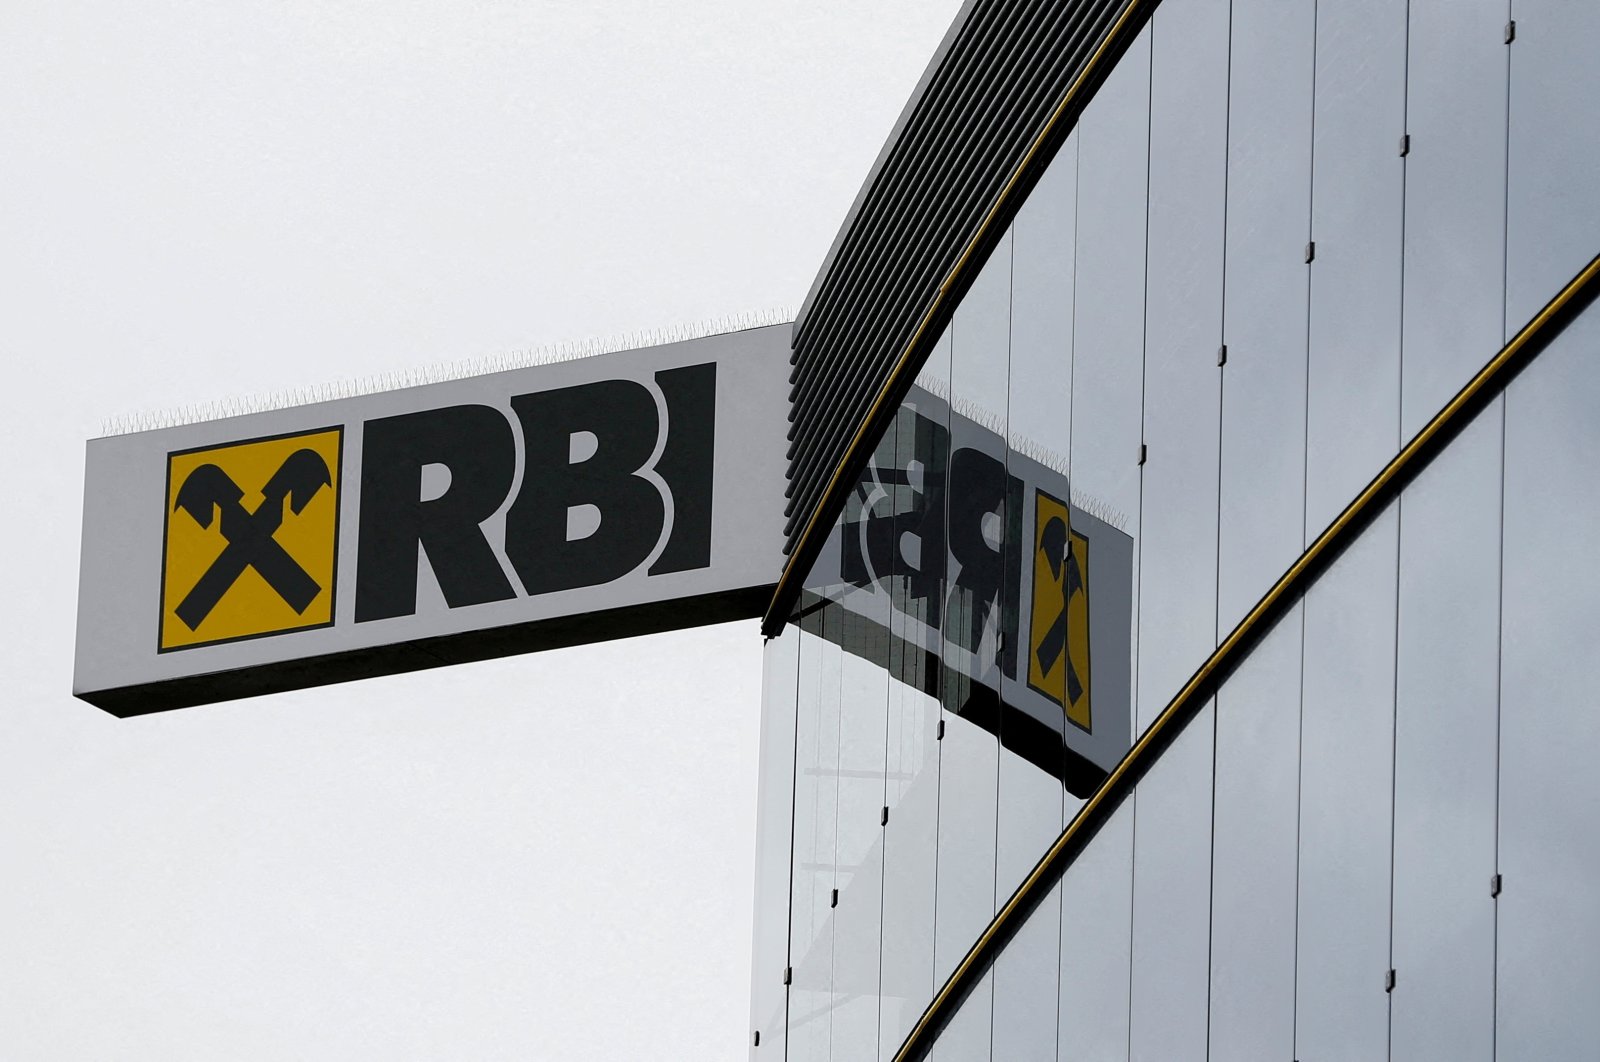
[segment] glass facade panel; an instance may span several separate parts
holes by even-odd
[[[1498,595],[1501,417],[1498,403],[1481,416],[1406,490],[1400,505],[1400,567],[1395,739],[1393,950],[1396,986],[1392,996],[1391,1051],[1396,1058],[1468,1060],[1493,1057],[1494,902],[1487,884],[1494,870],[1496,744],[1499,622]]]
[[[1085,109],[1079,124],[1078,214],[1075,280],[1070,468],[1073,504],[1100,517],[1131,540],[1137,558],[1140,474],[1138,455],[1142,434],[1143,343],[1150,33],[1144,29]],[[1132,661],[1107,660],[1102,653],[1092,681],[1104,696],[1131,703]],[[1129,574],[1127,600],[1136,603],[1133,582],[1136,563]],[[1120,587],[1107,586],[1108,594],[1123,597]]]
[[[1179,1062],[1186,1059],[1205,1059],[1207,1047],[1212,779],[1215,729],[1214,707],[1208,706],[1178,736],[1138,787],[1134,805],[1134,851],[1130,1008],[1130,1058],[1136,1062]]]
[[[1307,535],[1314,538],[1398,450],[1401,247],[1404,177],[1398,147],[1404,120],[1406,4],[1386,0],[1344,0],[1317,4],[1312,212],[1314,259],[1311,263],[1307,427]]]
[[[1507,255],[1507,307],[1509,331],[1515,332],[1600,250],[1600,197],[1595,194],[1595,174],[1600,172],[1600,110],[1593,103],[1600,95],[1600,65],[1595,58],[1600,35],[1600,5],[1566,0],[1515,0],[1510,9],[1517,26],[1510,59]]]
[[[1389,965],[1397,515],[1391,506],[1312,587],[1304,599],[1304,670],[1302,699],[1299,876],[1296,976],[1296,1057],[1309,1060],[1372,1059],[1386,1056],[1389,1006],[1385,986]]]
[[[934,735],[939,713],[938,701],[915,687],[897,682],[891,701],[896,740],[891,744],[889,766],[889,820],[884,829],[884,870],[879,1058],[890,1059],[934,993],[933,954],[935,851],[938,795],[937,748]]]
[[[1505,887],[1498,900],[1497,1056],[1505,1060],[1592,1057],[1600,1034],[1600,905],[1595,904],[1595,884],[1600,874],[1600,776],[1593,767],[1600,744],[1600,719],[1586,667],[1600,641],[1600,572],[1593,559],[1600,534],[1600,416],[1600,313],[1592,308],[1516,380],[1505,394],[1505,474],[1499,837],[1499,868]]]
[[[1133,798],[1118,808],[1062,877],[1060,994],[1058,1012],[1058,1062],[1128,1057],[1131,916],[1133,891]]]
[[[1503,305],[1507,49],[1503,41],[1507,0],[1411,0],[1407,83],[1407,129],[1410,149],[1405,159],[1405,229],[1401,438],[1412,437],[1499,348]]]
[[[1143,432],[1148,448],[1142,489],[1137,731],[1143,731],[1215,644],[1220,381],[1216,354],[1221,341],[1222,277],[1227,145],[1227,99],[1228,5],[1214,0],[1166,0],[1153,15],[1153,69],[1151,74],[1148,264]]]
[[[1010,450],[1042,467],[1037,479],[1049,478],[1065,488],[1070,446],[1074,215],[1076,204],[1077,134],[1070,136],[1028,199],[1013,228],[1010,382],[1008,425]],[[1044,621],[1044,600],[1034,603],[1032,530],[1037,524],[1038,500],[1012,489],[1008,521],[1017,527],[1008,537],[1008,565],[1016,574],[1005,583],[1016,591],[1006,603],[1007,614],[1018,617],[1008,627],[1010,647],[1002,646],[1002,690],[1007,722],[1000,762],[996,896],[1006,898],[1061,829],[1064,790],[1057,769],[1035,761],[1062,758],[1061,735],[1068,725],[1058,704],[1052,717],[1030,717],[1017,707],[1030,703],[1029,686],[1038,662],[1029,662],[1038,643],[1034,620]],[[1064,613],[1066,601],[1054,600],[1049,612]],[[1029,638],[1020,637],[1026,615]],[[1016,455],[1008,455],[1008,466],[1017,464]],[[1025,518],[1032,507],[1036,520]],[[1056,489],[1065,501],[1068,491]]]
[[[767,643],[763,651],[763,708],[760,740],[752,968],[751,1059],[783,1058],[785,1048],[787,991],[784,972],[788,964],[790,861],[793,824],[796,704],[801,634],[794,625],[786,625],[781,635]]]
[[[1150,57],[1149,27],[1136,38],[1080,118],[1071,401],[1070,498],[1072,531],[1090,536],[1087,571],[1082,572],[1089,599],[1089,630],[1081,646],[1092,663],[1083,686],[1089,690],[1089,711],[1076,713],[1066,731],[1069,742],[1090,755],[1102,775],[1125,753],[1132,731],[1142,419],[1145,251]],[[1069,807],[1099,784],[1096,772],[1085,771],[1087,785],[1068,781]],[[1026,648],[1033,663],[1047,647],[1032,627]],[[1070,624],[1064,634],[1075,645],[1082,627]],[[1031,532],[1040,526],[1037,497],[1033,506]]]
[[[881,809],[884,801],[887,709],[887,613],[879,616],[876,602],[863,608],[869,616],[841,609],[842,662],[836,871],[834,969],[835,1006],[832,1017],[832,1058],[837,1062],[874,1062],[877,1056],[883,869]]]
[[[1217,694],[1215,783],[1212,867],[1209,1057],[1220,1059],[1290,1059],[1294,1058],[1296,869],[1302,618],[1296,606],[1266,635]]]
[[[1010,381],[1008,423],[1011,447],[1065,469],[1070,452],[1077,190],[1078,132],[1070,134],[1022,207],[1013,226]]]
[[[918,390],[902,406],[895,426],[897,482],[892,529],[891,636],[888,760],[885,795],[883,918],[879,1058],[890,1059],[934,993],[934,902],[939,794],[940,663],[936,653],[943,580],[927,577],[938,557],[938,575],[943,575],[944,474],[948,464],[947,407],[932,396],[935,390],[948,390],[951,347],[947,330],[918,378]]]
[[[835,884],[840,667],[841,650],[827,640],[829,624],[839,622],[824,603],[802,617],[795,769],[795,822],[790,929],[791,975],[787,1058],[796,1062],[815,1062],[831,1058],[834,926],[831,899]]]
[[[1071,356],[1078,141],[1072,133],[1030,196],[1013,227],[1009,447],[1065,479],[1068,467],[1072,397]],[[1059,709],[1054,718],[1034,719],[1008,706],[1000,760],[996,898],[1005,900],[1060,832],[1067,796],[1058,772],[1034,762],[1041,758],[1063,758],[1060,735],[1071,725]],[[1001,956],[994,969],[993,1058],[1054,1062],[1060,924],[1060,894],[1051,893]],[[1032,597],[1042,589],[1022,571],[1023,552],[1033,535],[1009,536],[1020,549],[1015,567],[1022,578],[1007,581],[1017,588],[1019,600],[1009,606],[1020,616],[1029,616],[1029,639],[1016,641],[1023,652],[1009,655],[1001,684],[1007,706],[1029,703],[1030,661],[1039,640],[1032,621],[1045,611]],[[1037,499],[1017,498],[1014,491],[1014,516],[1030,530],[1037,524]],[[1065,595],[1051,609],[1066,614]],[[1024,520],[1028,507],[1035,508],[1035,521]]]
[[[1226,256],[1223,337],[1227,346],[1222,378],[1222,406],[1218,578],[1218,629],[1228,633],[1300,553],[1304,538],[1306,336],[1308,279],[1302,251],[1310,231],[1311,99],[1316,4],[1309,0],[1233,0],[1229,104]]]
[[[1004,448],[1010,305],[1010,238],[996,248],[958,310],[951,326],[950,453],[946,498],[946,550],[948,557],[941,650],[944,736],[940,742],[940,778],[935,916],[935,981],[943,982],[993,915],[994,905],[1000,714],[999,647],[1007,479]]]

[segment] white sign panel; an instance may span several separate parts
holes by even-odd
[[[760,614],[780,569],[789,350],[787,326],[776,326],[336,401],[91,441],[88,448],[74,694],[120,716]]]

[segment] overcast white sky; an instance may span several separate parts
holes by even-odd
[[[2,0],[0,17],[0,417],[7,495],[0,511],[0,1057],[8,1059],[739,1059],[745,1054],[760,651],[753,622],[119,721],[69,697],[83,446],[107,418],[799,303],[879,145],[958,6],[957,0],[721,0],[276,2]]]

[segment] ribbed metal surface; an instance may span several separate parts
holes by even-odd
[[[971,0],[957,18],[852,209],[794,326],[786,549],[792,551],[865,418],[944,282],[1044,127],[1129,0]],[[1072,122],[1033,159],[1023,181],[1035,181]]]

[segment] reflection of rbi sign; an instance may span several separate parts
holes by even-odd
[[[1070,529],[1069,506],[1041,490],[1036,493],[1033,566],[1033,585],[1028,668],[1028,685],[1063,706],[1068,719],[1083,730],[1092,730],[1089,697],[1089,612],[1086,580],[1088,539]]]
[[[339,427],[169,454],[159,648],[163,651],[322,626],[332,623],[342,431]]]
[[[1004,748],[1060,779],[1078,797],[1090,794],[1126,751],[1131,734],[1130,703],[1132,538],[1105,517],[1117,514],[1070,492],[1064,459],[1029,457],[1026,439],[1012,446],[998,434],[924,389],[914,387],[852,496],[828,549],[837,549],[838,584],[812,593],[812,604],[827,594],[858,620],[885,628],[882,639],[828,633],[849,625],[823,624],[822,635],[869,659],[882,641],[897,679],[945,700],[947,710],[996,735]]]

